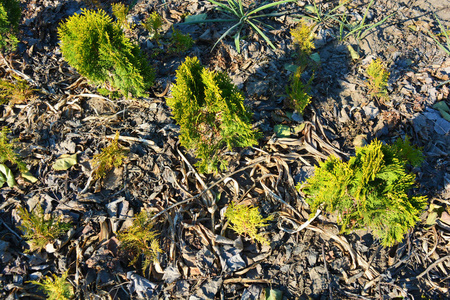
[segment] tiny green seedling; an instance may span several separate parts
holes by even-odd
[[[40,283],[40,281],[28,281],[31,283],[39,286],[39,289],[43,291],[47,296],[47,300],[69,300],[74,295],[73,290],[73,286],[72,288],[71,284],[67,281],[68,273],[66,272],[60,276],[55,275],[57,274],[51,274],[54,276],[45,276]]]
[[[369,90],[369,93],[372,98],[378,99],[383,102],[388,99],[388,92],[387,87],[390,73],[389,73],[381,60],[377,58],[371,61],[366,70],[368,78],[366,83]]]
[[[145,28],[149,33],[150,34],[152,39],[159,43],[160,34],[161,28],[164,23],[163,24],[163,19],[157,12],[153,12],[146,20],[143,24]]]
[[[290,31],[294,44],[298,46],[299,50],[309,56],[314,48],[315,50],[314,41],[314,36],[313,32],[314,24],[308,25],[304,20],[300,20],[298,24]]]
[[[4,79],[0,79],[0,104],[7,104],[12,105],[19,104],[23,104],[36,98],[34,94],[36,90],[31,88],[30,87],[27,81],[13,75],[13,79],[12,81]]]
[[[270,244],[268,240],[262,234],[258,233],[258,229],[264,227],[268,226],[268,222],[273,219],[272,215],[264,219],[259,212],[258,208],[244,205],[235,204],[232,202],[227,208],[225,216],[229,221],[231,223],[231,227],[237,234],[241,235],[246,236],[259,243],[268,245]]]
[[[117,21],[123,28],[131,31],[133,29],[131,25],[129,24],[127,20],[127,16],[129,12],[129,8],[122,3],[113,3],[112,6],[112,11],[114,16],[116,17]]]
[[[126,151],[120,147],[118,141],[119,137],[119,133],[117,130],[115,137],[107,147],[103,148],[101,152],[95,155],[94,156],[91,163],[93,170],[93,176],[94,180],[103,178],[115,167],[119,167],[122,165],[123,161],[126,157]]]
[[[290,85],[288,89],[288,93],[290,100],[290,104],[298,113],[303,114],[304,110],[311,101],[311,97],[309,94],[312,81],[315,76],[311,76],[311,77],[305,85],[301,79],[302,71],[301,65],[292,76]]]
[[[130,265],[134,265],[142,254],[143,259],[143,264],[142,269],[143,273],[153,262],[157,260],[157,254],[163,252],[160,248],[158,239],[157,238],[157,234],[153,229],[153,224],[150,216],[146,211],[142,210],[136,217],[132,225],[126,230],[122,232],[118,232],[117,236],[121,244],[122,249],[128,252],[132,257]]]
[[[45,248],[47,244],[51,243],[68,231],[73,226],[69,223],[65,223],[50,216],[45,216],[42,207],[38,204],[30,214],[24,207],[18,207],[18,213],[22,223],[17,227],[24,233],[23,236],[27,241],[30,249],[25,252],[31,252],[37,250],[41,251]]]
[[[286,14],[278,12],[274,13],[258,14],[258,13],[275,6],[290,2],[294,2],[297,0],[288,0],[272,2],[256,8],[244,7],[242,0],[229,0],[225,3],[220,1],[208,0],[210,2],[218,6],[218,10],[223,12],[231,18],[223,19],[199,20],[183,23],[185,24],[189,24],[213,22],[234,22],[236,23],[232,26],[217,40],[212,49],[214,49],[217,44],[229,34],[236,30],[234,37],[235,46],[239,54],[240,52],[240,46],[241,32],[244,26],[248,25],[258,33],[274,51],[276,48],[267,36],[263,32],[260,28],[260,26],[270,27],[259,20],[259,18],[280,16]]]
[[[169,52],[176,53],[182,53],[186,51],[193,46],[194,42],[190,35],[181,33],[182,32],[178,30],[173,28],[172,36],[168,46]]]

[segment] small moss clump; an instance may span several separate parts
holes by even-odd
[[[330,213],[336,212],[340,215],[338,221],[344,233],[354,229],[370,228],[376,237],[380,238],[383,246],[391,246],[402,240],[404,235],[419,219],[419,215],[428,203],[425,196],[409,196],[408,192],[413,186],[415,182],[415,174],[408,173],[405,168],[407,164],[418,165],[423,160],[422,153],[409,144],[409,139],[400,139],[393,145],[385,145],[376,140],[366,146],[356,149],[356,155],[347,162],[343,162],[332,155],[324,162],[320,163],[313,177],[309,178],[305,184],[297,186],[304,194],[314,213],[319,208]]]
[[[73,226],[69,223],[64,223],[50,216],[45,216],[42,207],[37,204],[33,211],[30,213],[23,207],[18,207],[18,212],[22,222],[18,227],[24,233],[23,236],[27,241],[30,249],[25,252],[31,252],[37,250],[41,251],[45,248],[47,244],[51,243],[68,231]]]
[[[47,300],[69,300],[74,295],[73,288],[69,282],[67,282],[68,273],[66,272],[60,276],[53,274],[53,276],[47,276],[43,278],[42,282],[36,281],[28,281],[31,283],[39,286],[39,289],[43,291],[47,296]]]
[[[76,14],[70,17],[59,25],[58,34],[61,40],[61,50],[65,59],[83,76],[95,83],[100,84],[109,84],[113,87],[121,91],[122,95],[144,96],[153,83],[154,79],[154,72],[147,62],[139,47],[126,37],[121,27],[120,21],[115,22],[102,10],[95,11],[83,9],[81,14]]]
[[[120,147],[118,142],[119,136],[119,132],[116,133],[114,140],[106,147],[99,153],[94,156],[91,163],[93,170],[93,179],[99,179],[105,177],[109,171],[116,167],[116,168],[121,166],[126,156],[126,151]]]
[[[143,272],[157,259],[157,254],[162,252],[160,248],[158,239],[157,238],[157,234],[153,229],[153,224],[151,221],[150,216],[146,211],[142,210],[136,217],[132,225],[126,230],[122,232],[118,232],[117,236],[121,244],[122,249],[126,250],[132,257],[130,264],[131,265],[135,264],[141,255],[143,256],[143,264],[142,268]]]
[[[264,227],[268,226],[267,222],[273,219],[272,215],[264,219],[259,212],[258,208],[244,205],[237,205],[232,202],[228,207],[226,211],[225,216],[229,221],[231,223],[231,227],[237,234],[249,237],[249,238],[262,244],[270,245],[269,241],[262,235],[258,233],[258,229]]]

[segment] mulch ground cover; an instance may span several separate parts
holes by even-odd
[[[272,9],[284,14],[263,20],[272,27],[264,29],[275,49],[250,27],[243,29],[239,54],[230,35],[212,47],[231,24],[222,22],[181,25],[188,15],[206,14],[212,20],[224,15],[208,1],[143,0],[123,2],[132,7],[127,20],[136,26],[127,35],[139,44],[156,72],[156,82],[145,99],[106,98],[63,59],[58,41],[57,28],[59,23],[83,8],[101,8],[110,13],[112,1],[21,0],[22,14],[18,50],[0,60],[0,78],[10,79],[14,76],[27,80],[35,91],[32,97],[22,104],[0,105],[0,125],[10,129],[9,138],[15,138],[18,152],[37,182],[31,183],[17,175],[15,187],[4,186],[0,191],[0,299],[45,299],[45,294],[29,281],[55,274],[59,277],[65,273],[77,299],[261,299],[441,299],[448,299],[450,286],[450,122],[436,107],[436,103],[450,104],[450,55],[441,48],[431,36],[441,31],[436,17],[446,26],[450,26],[450,2],[434,0],[375,0],[367,13],[366,23],[374,24],[391,15],[385,22],[373,28],[360,40],[351,35],[345,40],[338,40],[339,30],[333,22],[316,26],[315,51],[320,59],[311,88],[312,101],[302,115],[292,112],[288,105],[286,89],[297,61],[290,31],[307,12],[308,0],[286,3]],[[423,151],[425,163],[413,169],[418,184],[413,193],[427,196],[429,204],[417,224],[397,246],[384,248],[368,229],[342,235],[333,215],[321,214],[309,221],[311,211],[294,186],[312,174],[318,162],[333,154],[347,159],[356,152],[354,147],[376,138],[388,144],[406,136]],[[228,169],[217,174],[199,174],[195,168],[195,154],[179,145],[179,130],[164,99],[171,95],[170,86],[176,81],[175,72],[186,56],[196,56],[208,70],[225,71],[245,96],[245,104],[253,113],[254,126],[262,133],[258,146],[227,152]],[[152,213],[161,251],[156,262],[143,273],[141,259],[130,265],[130,257],[121,248],[117,233],[130,226],[134,217],[142,210]],[[47,214],[73,225],[71,230],[41,251],[29,251],[20,227],[19,207],[32,211],[39,204]],[[260,232],[271,242],[267,246],[236,235],[227,222],[223,212],[232,200],[257,207],[263,216],[274,216]],[[114,169],[104,179],[94,180],[90,160],[114,139],[117,131],[120,145],[129,152],[122,166]],[[389,72],[388,100],[381,103],[367,96],[365,67],[375,56],[387,63]],[[140,24],[153,12],[160,14],[164,21],[160,44],[152,40]],[[195,45],[183,52],[169,51],[169,40],[175,29],[190,35]],[[346,9],[349,16],[361,21],[369,1],[354,0]],[[76,164],[66,170],[54,170],[53,165],[62,156],[76,154]],[[340,1],[317,1],[325,11],[337,6]],[[243,1],[245,5],[261,5],[262,1]],[[352,57],[348,45],[358,52],[359,58]],[[445,46],[444,35],[438,37]]]

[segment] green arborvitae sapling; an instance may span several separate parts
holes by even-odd
[[[225,73],[215,73],[203,68],[197,58],[187,57],[185,62],[177,69],[177,80],[172,90],[172,98],[167,98],[167,103],[172,111],[175,120],[181,127],[180,144],[188,149],[193,149],[197,157],[200,161],[196,164],[201,172],[217,172],[219,168],[225,170],[227,163],[222,154],[227,149],[234,147],[246,147],[256,144],[258,135],[253,129],[251,123],[251,116],[243,104],[243,96]]]
[[[122,95],[144,96],[153,83],[154,79],[154,72],[141,52],[139,47],[129,39],[125,35],[121,27],[120,22],[113,22],[111,18],[102,10],[96,11],[82,9],[82,14],[76,14],[70,17],[59,25],[58,34],[61,40],[61,50],[65,59],[73,67],[83,76],[97,84],[109,84],[113,87],[121,91]]]
[[[377,59],[371,61],[366,70],[368,78],[366,83],[369,90],[370,96],[384,102],[388,99],[388,91],[387,89],[388,85],[388,81],[390,73],[389,73],[381,60],[377,58]]]
[[[231,224],[231,228],[239,235],[246,236],[259,243],[268,245],[270,244],[268,240],[262,234],[258,233],[258,229],[264,227],[269,226],[267,222],[273,219],[272,215],[264,219],[259,212],[258,208],[244,205],[235,204],[232,202],[227,208],[225,216]]]
[[[311,76],[311,77],[306,84],[304,84],[301,77],[302,75],[302,67],[298,67],[295,73],[292,75],[290,85],[288,88],[288,93],[290,100],[290,104],[298,113],[303,114],[304,110],[311,101],[311,96],[309,95],[311,83],[315,76]]]
[[[14,144],[15,140],[14,140],[10,142],[7,136],[10,131],[6,126],[1,128],[3,129],[0,132],[0,164],[2,164],[6,162],[10,162],[12,165],[16,165],[20,172],[27,172],[28,170],[25,163],[21,160],[17,153],[14,150]]]
[[[21,16],[21,11],[20,2],[16,0],[0,0],[0,51],[14,51],[19,41],[14,34],[17,30]]]
[[[30,87],[27,81],[15,76],[14,77],[13,81],[8,80],[4,79],[0,79],[0,104],[9,104],[11,105],[27,103],[27,102],[36,98],[34,94],[35,90]]]
[[[157,12],[153,12],[146,20],[143,24],[145,28],[149,33],[150,34],[152,39],[159,43],[160,31],[163,24],[163,19]]]
[[[157,254],[162,252],[160,248],[158,239],[157,238],[157,234],[153,229],[153,224],[149,215],[146,211],[142,210],[136,217],[132,225],[126,230],[122,232],[118,232],[117,236],[121,244],[122,249],[128,252],[132,258],[130,264],[131,265],[136,263],[142,254],[143,260],[142,271],[144,272],[153,262],[157,260]]]
[[[122,3],[113,3],[112,6],[112,10],[113,14],[116,18],[118,23],[122,26],[122,28],[129,30],[132,30],[132,26],[128,23],[127,18],[127,16],[129,12],[129,8]]]
[[[356,149],[356,155],[346,163],[332,156],[316,168],[314,176],[308,179],[306,183],[297,187],[306,197],[306,201],[311,205],[311,209],[314,213],[318,208],[331,213],[336,211],[339,215],[338,223],[342,226],[342,232],[354,229],[365,228],[371,229],[376,237],[380,238],[383,246],[391,246],[402,240],[404,235],[419,219],[419,215],[428,203],[425,196],[409,196],[408,192],[413,186],[415,182],[415,174],[408,173],[405,168],[407,164],[416,165],[422,161],[422,153],[410,145],[408,138],[404,141],[399,139],[393,146],[385,145],[375,139],[371,144]]]
[[[60,276],[55,275],[57,274],[51,274],[54,276],[45,276],[42,281],[28,281],[31,283],[39,286],[39,289],[43,291],[47,296],[47,300],[69,300],[74,295],[73,290],[73,286],[72,288],[71,284],[67,281],[68,273],[66,272]]]
[[[23,233],[23,237],[26,239],[30,249],[25,252],[31,252],[37,250],[42,251],[48,244],[53,242],[73,227],[70,223],[63,222],[50,216],[45,216],[42,207],[38,204],[30,214],[25,207],[18,207],[18,213],[22,223],[18,227]]]
[[[95,155],[94,156],[91,163],[93,170],[93,178],[96,179],[104,178],[108,173],[110,171],[115,167],[119,167],[122,165],[123,161],[126,157],[126,151],[120,147],[118,140],[119,138],[119,133],[117,130],[115,137],[107,147],[103,148],[101,152]]]

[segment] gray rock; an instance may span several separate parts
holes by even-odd
[[[379,109],[372,102],[367,105],[363,107],[363,109],[366,115],[367,116],[371,119],[375,119],[379,113]]]

